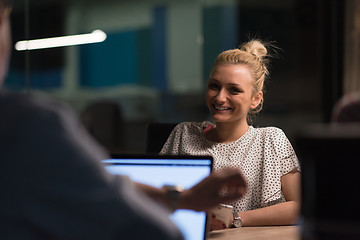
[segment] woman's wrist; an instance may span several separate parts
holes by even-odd
[[[239,214],[237,213],[239,212],[234,212],[233,215],[233,220],[231,228],[232,227],[238,228],[243,227],[243,221]]]

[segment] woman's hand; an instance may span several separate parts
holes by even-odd
[[[234,221],[233,211],[233,207],[234,206],[221,204],[211,209],[207,212],[209,222],[210,230],[210,231],[223,229],[230,228],[232,225]]]
[[[229,226],[225,226],[227,225],[222,221],[216,218],[216,215],[210,212],[208,216],[209,216],[210,226],[210,231],[226,229]]]

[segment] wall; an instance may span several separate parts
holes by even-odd
[[[242,41],[246,41],[248,36],[257,36],[263,39],[273,41],[281,48],[279,57],[271,59],[271,76],[266,87],[264,110],[254,124],[258,126],[276,126],[282,128],[290,138],[296,133],[296,126],[311,122],[318,122],[322,120],[321,96],[322,92],[322,47],[321,10],[318,6],[319,1],[301,0],[281,1],[191,0],[176,1],[172,0],[105,0],[101,2],[93,0],[59,1],[42,1],[38,0],[37,5],[63,4],[64,10],[64,34],[88,33],[96,29],[102,29],[108,34],[108,38],[104,43],[82,46],[62,48],[63,66],[50,72],[34,72],[34,57],[30,66],[31,83],[29,91],[53,96],[69,103],[79,114],[91,103],[102,99],[115,101],[120,107],[124,117],[126,150],[132,152],[142,152],[145,146],[146,124],[153,121],[162,122],[199,121],[209,118],[203,93],[211,66],[217,54],[225,49],[234,48]],[[57,79],[58,85],[33,86],[33,79],[39,79],[39,74],[43,74],[42,79]],[[19,83],[23,77],[23,73],[12,71]],[[42,23],[51,23],[45,19],[42,19]],[[20,18],[19,25],[23,24],[24,20]],[[35,5],[30,9],[34,11]]]

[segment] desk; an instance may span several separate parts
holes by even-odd
[[[271,239],[278,240],[300,240],[300,233],[299,226],[265,226],[263,227],[252,227],[234,228],[223,230],[213,231],[209,233],[207,239],[210,240],[233,240],[237,239],[246,240],[273,240]]]

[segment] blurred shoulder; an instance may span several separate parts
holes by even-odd
[[[51,124],[64,124],[67,122],[76,122],[77,117],[70,107],[63,103],[57,100],[49,98],[45,96],[41,95],[10,93],[12,94],[0,94],[0,110],[2,117],[2,122],[9,126],[15,126],[18,128],[21,126],[25,127],[30,125],[40,127]]]
[[[70,111],[70,107],[63,103],[57,100],[49,98],[45,96],[41,95],[28,94],[18,93],[2,93],[0,96],[0,106],[2,113],[7,114],[29,114],[33,115],[40,112],[51,112]]]

